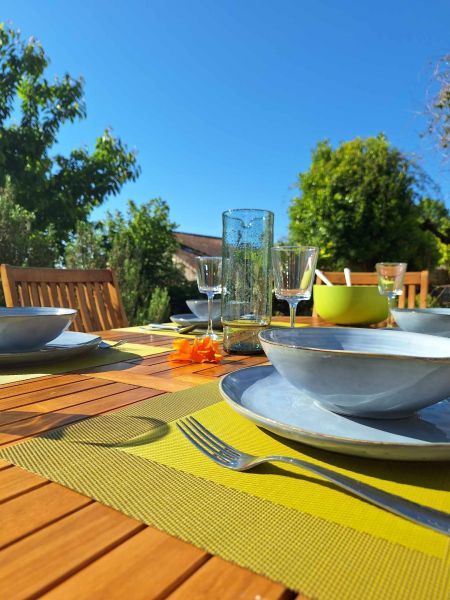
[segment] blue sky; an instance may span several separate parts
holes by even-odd
[[[93,216],[98,218],[107,210],[124,209],[129,197],[139,203],[160,196],[170,204],[171,216],[181,231],[221,236],[221,212],[229,208],[256,207],[274,210],[276,239],[287,234],[289,204],[298,173],[309,168],[311,150],[319,140],[327,138],[333,143],[384,132],[393,144],[420,158],[422,165],[441,187],[443,200],[450,206],[449,165],[444,166],[431,141],[419,138],[425,124],[423,116],[433,63],[450,49],[450,2],[409,0],[366,2],[342,0],[158,0],[80,0],[71,3],[54,0],[2,0],[0,18],[40,40],[51,60],[48,76],[65,73],[84,77],[88,119],[65,127],[60,136],[61,149],[67,152],[80,145],[90,147],[107,126],[137,153],[142,172],[139,180],[124,187],[120,196],[108,200]]]

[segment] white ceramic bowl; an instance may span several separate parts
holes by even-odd
[[[446,337],[450,337],[450,308],[428,308],[424,309],[393,309],[392,311],[396,322],[400,329],[407,331],[421,333]]]
[[[445,399],[450,396],[450,339],[393,330],[379,330],[348,328],[315,328],[289,329],[275,328],[262,331],[259,335],[264,351],[280,374],[317,404],[333,412],[353,416],[375,418],[399,418],[407,416],[424,407]]]
[[[38,349],[57,337],[70,326],[77,313],[74,309],[45,307],[39,308],[25,307],[23,308],[0,308],[0,352],[21,352]]]
[[[191,300],[186,300],[186,303],[190,311],[198,318],[206,321],[208,318],[208,301],[200,299],[193,299]],[[213,299],[212,313],[212,317],[213,321],[220,320],[221,314],[221,298],[217,299]]]

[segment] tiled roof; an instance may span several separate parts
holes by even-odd
[[[195,256],[221,256],[222,252],[222,238],[181,232],[173,232],[180,246],[176,253],[175,260],[184,266],[186,277],[190,280],[195,280]]]

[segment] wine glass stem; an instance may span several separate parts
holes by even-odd
[[[295,323],[296,311],[298,303],[298,301],[293,301],[295,302],[289,301],[290,317],[290,327],[295,327]]]
[[[392,310],[395,306],[395,296],[388,295],[388,307],[389,313],[388,317],[387,328],[393,328],[393,317]]]
[[[212,303],[214,295],[212,291],[207,293],[208,303],[208,325],[206,335],[208,336],[212,336],[213,334],[212,313]]]

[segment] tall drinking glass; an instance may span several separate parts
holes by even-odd
[[[393,327],[393,321],[392,308],[394,308],[396,304],[396,298],[402,294],[403,294],[403,282],[407,267],[407,263],[393,262],[381,262],[376,264],[376,270],[378,277],[378,287],[379,293],[388,298],[389,312],[387,325],[388,329]]]
[[[280,246],[272,248],[272,259],[274,279],[274,289],[276,298],[288,301],[290,312],[290,327],[295,327],[295,319],[297,306],[300,301],[310,299],[319,250],[317,247],[301,246]]]
[[[233,209],[223,212],[223,281],[222,304],[222,320],[224,332],[224,348],[227,353],[238,354],[258,354],[263,352],[258,333],[264,328],[269,326],[271,321],[272,305],[271,258],[270,249],[273,244],[273,212],[259,209]]]
[[[207,331],[204,337],[208,337],[212,339],[219,339],[218,335],[214,333],[212,319],[212,302],[215,294],[221,293],[222,289],[222,257],[196,257],[196,262],[197,282],[199,291],[207,295],[208,301],[208,324]]]

